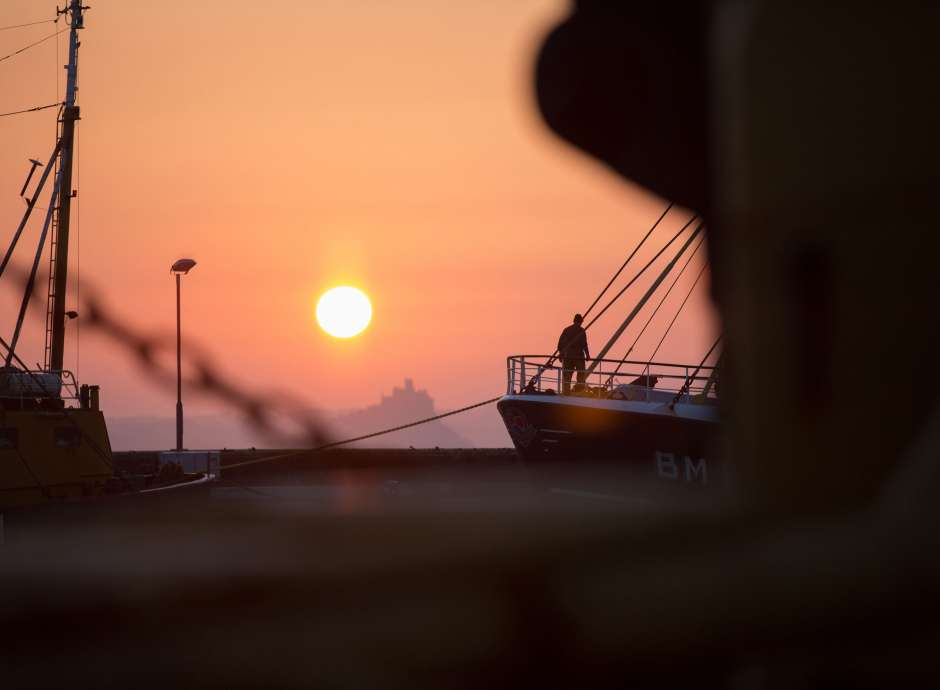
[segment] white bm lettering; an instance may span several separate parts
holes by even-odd
[[[675,456],[671,453],[656,451],[656,459],[657,473],[659,477],[672,480],[678,479],[679,475],[678,467],[675,461]]]
[[[674,453],[656,451],[655,454],[657,475],[661,478],[674,481],[682,479],[687,482],[699,481],[703,484],[708,484],[708,468],[706,458],[701,458],[696,461],[689,456],[681,456],[681,469]]]
[[[701,474],[701,481],[704,485],[708,483],[708,477],[707,464],[705,458],[700,458],[695,464],[690,457],[686,456],[684,457],[685,473],[685,479],[690,482],[693,481]]]

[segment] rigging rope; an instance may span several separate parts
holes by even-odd
[[[689,389],[708,359],[714,351],[722,339],[722,335],[719,335],[698,366],[691,375],[688,376],[682,387],[668,406],[670,410],[674,410],[675,406],[681,398]]]
[[[585,327],[585,331],[598,320],[643,274],[660,257],[697,218],[697,214],[692,217],[653,257],[607,304]]]
[[[0,31],[4,31],[9,30],[27,27],[48,23],[56,23],[57,20],[48,19],[50,20],[43,20],[21,24],[4,26],[0,27]]]
[[[54,66],[55,84],[55,98],[60,98],[59,80],[60,68],[60,40],[55,40],[56,53]],[[56,130],[56,136],[58,136],[58,124]]]
[[[64,105],[62,102],[58,102],[41,106],[36,106],[31,108],[15,111],[0,113],[0,117],[4,117],[27,113],[35,112]]]
[[[695,255],[704,243],[704,236],[696,246],[692,253],[686,261],[660,301],[618,364],[616,368],[610,375],[607,382],[608,387],[612,383],[613,379],[619,372],[622,366],[635,348],[640,339],[651,324],[656,315],[671,293],[692,261]],[[684,300],[679,309],[680,313],[685,303]]]
[[[650,261],[639,270],[633,277],[588,324],[583,327],[585,331],[591,327],[650,267],[695,220],[698,215],[693,215],[691,219],[670,239],[668,243],[659,250]],[[556,348],[545,364],[539,366],[537,373],[529,380],[529,385],[533,385],[547,368],[553,364],[559,354],[560,350]],[[609,283],[594,302],[595,305],[611,283]],[[654,224],[654,229],[665,214]],[[631,252],[630,259],[637,252]],[[645,242],[646,236],[641,242]],[[667,210],[672,207],[671,203]]]
[[[670,202],[666,208],[639,243],[629,255],[625,261],[583,314],[584,318],[588,315],[634,257],[646,241],[673,207],[674,202]]]
[[[26,51],[31,48],[39,45],[61,34],[70,30],[70,28],[62,29],[39,40],[23,47],[9,54],[0,57],[0,63]]]
[[[275,460],[302,455],[307,453],[320,451],[388,434],[448,417],[491,404],[499,400],[503,396],[500,396],[444,413],[409,423],[348,439],[328,443],[315,447],[242,462],[221,467],[221,471],[268,462]]]
[[[648,360],[651,364],[661,346],[671,330],[678,317],[705,271],[707,267],[707,262],[701,269],[698,275],[689,290],[687,294],[673,318],[656,347]]]

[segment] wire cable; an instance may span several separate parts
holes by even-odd
[[[598,320],[650,267],[678,238],[696,219],[698,215],[693,215],[690,219],[653,257],[607,304],[585,327],[585,331]]]
[[[661,308],[664,304],[692,261],[695,255],[705,242],[703,237],[696,246],[692,253],[686,261],[662,298],[659,302],[634,340],[618,364],[616,368],[610,375],[607,382],[608,387],[612,383],[613,379],[619,372],[622,366],[627,360]],[[680,312],[682,308],[680,305]]]
[[[689,290],[687,294],[673,318],[657,345],[649,359],[649,364],[654,359],[659,350],[672,328],[699,281],[707,268],[707,264],[702,266],[702,267],[698,275]]]
[[[626,267],[660,223],[674,206],[674,202],[670,202],[666,208],[639,243],[629,255],[625,261],[583,314],[585,318],[593,309]]]
[[[720,334],[710,348],[692,374],[687,377],[682,387],[668,406],[670,410],[674,410],[676,405],[684,394],[690,390],[691,386],[708,359],[722,340],[722,335]]]
[[[55,42],[56,51],[54,67],[55,85],[55,98],[60,98],[59,82],[61,69],[60,66],[60,40],[57,38]]]
[[[36,106],[31,108],[15,111],[0,113],[0,117],[5,117],[34,112],[64,105],[62,102],[59,102],[41,106]]]
[[[37,46],[71,29],[67,28],[66,29],[62,29],[39,40],[23,47],[9,54],[0,57],[0,63],[22,53],[33,47]]]
[[[58,20],[48,19],[50,20],[43,20],[15,25],[11,25],[0,27],[0,31],[3,31],[27,27],[49,23],[54,23]]]

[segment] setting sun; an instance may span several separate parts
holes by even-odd
[[[369,325],[372,315],[372,307],[369,299],[364,292],[356,288],[348,286],[339,286],[329,290],[320,297],[316,309],[316,318],[321,328],[330,335],[339,338],[349,338],[359,334]]]

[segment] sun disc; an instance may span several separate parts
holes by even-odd
[[[338,286],[327,291],[319,298],[316,308],[316,314],[317,322],[324,331],[335,338],[350,338],[362,332],[369,325],[372,315],[372,306],[366,294],[357,288],[349,286]]]

